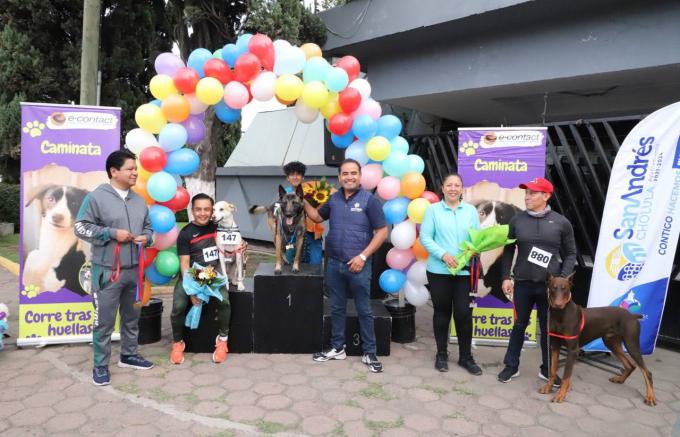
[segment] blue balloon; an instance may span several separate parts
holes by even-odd
[[[164,169],[165,172],[177,174],[183,176],[187,176],[193,174],[198,168],[200,164],[200,159],[198,154],[193,149],[183,148],[168,154],[167,163]]]
[[[232,68],[234,68],[237,59],[240,53],[238,47],[234,44],[230,43],[225,45],[222,49],[221,55],[223,60]]]
[[[161,107],[161,103],[162,103],[159,99],[155,99],[150,102],[150,103],[159,107]]]
[[[149,209],[149,218],[151,222],[151,226],[155,233],[165,233],[170,231],[176,224],[175,214],[168,207],[154,204]]]
[[[410,199],[403,197],[398,197],[388,201],[383,204],[383,210],[386,221],[390,224],[396,224],[400,223],[406,219],[407,215],[408,206],[410,202]]]
[[[376,135],[385,137],[389,140],[392,140],[400,134],[402,128],[402,124],[398,117],[390,114],[388,115],[384,115],[379,118],[377,122],[377,133]]]
[[[171,152],[182,147],[187,143],[188,135],[186,128],[182,125],[177,123],[168,123],[160,130],[158,142],[160,146],[167,152]]]
[[[409,168],[409,162],[407,158],[407,155],[400,151],[393,151],[382,163],[384,171],[389,175],[394,177],[401,178],[404,174],[408,172]]]
[[[241,116],[241,110],[232,108],[227,105],[221,99],[214,107],[217,118],[224,123],[230,124],[235,122],[239,120]]]
[[[398,293],[404,284],[406,280],[406,275],[402,272],[398,270],[394,269],[388,269],[381,274],[379,278],[379,284],[382,289],[387,293],[392,294]]]
[[[331,68],[328,62],[324,58],[320,57],[315,57],[308,60],[305,65],[303,71],[303,80],[305,84],[310,82],[315,81],[323,82],[326,75],[327,71]]]
[[[249,42],[252,37],[252,34],[248,33],[246,33],[241,35],[237,38],[236,45],[239,51],[239,56],[244,53],[248,52],[248,46]]]
[[[165,202],[173,198],[177,189],[176,179],[168,172],[164,171],[160,171],[151,175],[147,183],[147,191],[150,197],[151,197],[158,202]],[[166,231],[157,231],[160,232],[168,232]],[[172,152],[171,155],[177,152]]]
[[[413,172],[421,174],[425,168],[425,164],[422,158],[417,155],[412,154],[407,156],[408,166],[407,172]]]
[[[336,92],[340,92],[348,85],[349,81],[348,75],[346,71],[341,68],[337,67],[333,67],[327,70],[324,82],[329,91]]]
[[[157,270],[154,263],[153,263],[144,270],[145,276],[147,280],[151,283],[155,285],[163,285],[168,283],[172,278],[167,276],[161,275]]]
[[[400,136],[397,136],[397,137],[390,140],[391,146],[391,150],[394,151],[401,151],[406,154],[408,154],[410,148],[408,143],[407,140]]]
[[[212,58],[213,56],[212,52],[204,48],[200,48],[193,50],[189,56],[187,63],[187,66],[196,70],[201,78],[205,77],[204,71],[203,67],[204,67],[205,62]]]
[[[347,134],[343,135],[331,134],[331,140],[335,146],[342,149],[346,149],[354,140],[354,136],[351,130]]]
[[[362,166],[367,164],[369,160],[366,151],[365,143],[359,140],[357,140],[350,145],[345,151],[345,159],[353,159],[360,163]]]
[[[362,141],[367,141],[371,138],[376,135],[377,125],[375,121],[368,115],[364,114],[356,118],[355,119],[352,125],[352,131],[356,137]]]

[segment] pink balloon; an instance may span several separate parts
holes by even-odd
[[[154,242],[153,247],[159,250],[163,250],[169,248],[174,244],[177,239],[179,232],[178,228],[176,225],[173,229],[166,233],[161,234],[155,233],[153,239],[154,237]]]
[[[224,102],[231,108],[236,109],[240,109],[244,107],[248,102],[249,98],[249,94],[248,90],[245,85],[239,82],[235,81],[231,81],[225,86],[224,93]]]
[[[393,176],[388,176],[379,181],[377,188],[377,192],[380,197],[385,200],[390,200],[395,198],[399,195],[401,188],[401,184],[399,179]]]
[[[411,249],[407,249],[403,250],[401,249],[393,248],[388,251],[386,257],[386,261],[389,267],[394,268],[392,269],[402,270],[409,266],[415,258],[415,257]]]
[[[361,172],[361,184],[364,189],[369,190],[376,188],[382,177],[383,173],[382,166],[379,164],[367,164],[362,167]]]
[[[358,109],[351,113],[352,120],[362,115],[368,115],[374,120],[378,120],[382,114],[382,110],[379,103],[371,98],[364,100],[363,99]]]

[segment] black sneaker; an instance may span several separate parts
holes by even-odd
[[[110,385],[110,374],[107,366],[98,366],[93,368],[93,384],[99,386]]]
[[[347,356],[344,347],[341,349],[332,348],[313,354],[313,361],[323,362],[331,360],[344,360]]]
[[[121,355],[118,363],[118,367],[125,368],[131,368],[141,370],[146,370],[150,369],[154,367],[153,363],[143,358],[140,355],[136,354],[134,355]]]
[[[370,371],[374,373],[378,373],[382,372],[383,368],[382,364],[378,360],[374,353],[368,353],[363,355],[362,360],[363,363],[366,364]]]
[[[497,378],[500,382],[506,383],[511,381],[511,379],[520,375],[519,369],[515,367],[506,366],[499,374]]]
[[[435,369],[441,372],[448,372],[449,368],[448,367],[448,353],[444,352],[438,352],[435,357],[435,363],[434,365]]]
[[[457,364],[467,370],[470,374],[477,376],[481,375],[482,374],[482,370],[476,363],[473,358],[469,358],[458,362],[460,363]]]
[[[549,377],[547,369],[542,366],[541,367],[538,374],[539,378],[545,381],[549,381]],[[553,388],[559,388],[561,385],[561,379],[558,374],[557,376],[556,374],[556,379],[553,384]]]

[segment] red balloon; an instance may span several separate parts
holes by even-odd
[[[167,162],[167,156],[165,152],[162,148],[155,146],[151,146],[143,149],[139,156],[140,163],[144,169],[150,172],[157,172],[163,170]]]
[[[177,187],[174,197],[168,201],[164,202],[158,202],[159,205],[165,206],[176,212],[186,208],[190,200],[190,196],[187,190],[183,187]]]
[[[361,103],[361,95],[358,90],[354,88],[349,87],[341,91],[338,95],[338,102],[341,108],[345,113],[349,114],[353,112],[358,109]]]
[[[272,71],[274,66],[275,52],[272,41],[268,36],[261,34],[256,34],[249,40],[248,47],[249,52],[257,56],[260,61],[262,66],[265,70]]]
[[[350,82],[358,77],[360,72],[360,64],[358,60],[354,57],[349,55],[343,57],[336,63],[336,67],[341,68],[347,72]]]
[[[257,56],[251,53],[245,53],[236,60],[235,67],[235,76],[237,81],[244,83],[255,78],[259,74],[262,67],[261,63]]]
[[[423,198],[429,201],[431,204],[436,203],[440,201],[440,199],[438,195],[431,191],[424,191],[421,196]]]
[[[187,67],[182,67],[178,69],[173,77],[173,81],[176,88],[181,92],[185,94],[192,93],[195,91],[196,86],[200,79],[199,75],[193,68]]]
[[[151,265],[154,261],[159,251],[158,249],[151,247],[147,247],[146,249],[145,247],[143,266],[144,269]]]
[[[329,129],[333,134],[340,135],[344,135],[349,132],[352,127],[352,117],[349,115],[341,112],[332,116],[329,120]]]
[[[233,74],[227,63],[220,59],[212,58],[205,62],[204,67],[204,72],[206,77],[212,77],[218,79],[223,85],[233,80]]]

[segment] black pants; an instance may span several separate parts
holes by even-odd
[[[540,330],[541,334],[540,339],[540,344],[542,355],[542,367],[549,371],[549,355],[547,330],[548,316],[548,303],[545,282],[521,281],[519,280],[514,283],[513,303],[516,314],[516,319],[511,334],[506,354],[504,360],[504,364],[511,367],[518,368],[520,363],[520,356],[525,338],[525,333],[529,323],[531,314],[534,304],[536,304]]]
[[[472,357],[471,351],[472,329],[472,308],[470,308],[470,276],[454,276],[450,274],[439,274],[427,272],[429,287],[434,309],[433,322],[433,329],[438,352],[446,352],[449,338],[449,327],[452,316],[454,320],[458,340],[459,352],[459,362]]]

